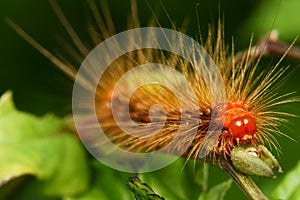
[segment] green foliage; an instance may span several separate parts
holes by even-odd
[[[255,12],[251,13],[251,15],[248,20],[243,23],[240,28],[240,33],[238,33],[248,39],[253,32],[257,38],[270,31],[271,29],[275,29],[279,31],[280,38],[287,42],[294,40],[299,34],[300,30],[299,21],[299,12],[300,0],[284,0],[286,1],[278,0],[273,1],[261,1],[259,5],[255,8]]]
[[[300,162],[298,162],[297,166],[285,175],[284,179],[280,182],[274,190],[272,195],[274,199],[283,199],[296,200],[300,199]]]
[[[230,189],[232,182],[231,178],[230,180],[223,182],[213,187],[208,191],[204,193],[202,193],[198,199],[199,200],[223,200],[227,191]]]
[[[86,190],[89,182],[89,173],[85,151],[75,136],[64,130],[65,126],[64,122],[60,119],[52,115],[47,115],[40,118],[27,113],[21,112],[16,109],[12,101],[12,92],[7,92],[2,97],[0,101],[0,158],[1,162],[0,169],[0,183],[4,184],[7,182],[22,176],[28,175],[36,177],[36,190],[51,196],[59,196],[74,195]],[[15,197],[27,195],[23,194],[15,193]]]
[[[83,193],[77,196],[73,197],[66,197],[62,200],[99,200],[97,199],[106,200],[112,200],[116,199],[129,200],[134,198],[129,189],[127,188],[126,184],[127,178],[134,175],[131,174],[123,173],[110,168],[104,165],[97,161],[93,160],[90,163],[90,170],[92,174],[93,179],[89,189]]]

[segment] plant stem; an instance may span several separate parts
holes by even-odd
[[[254,46],[249,50],[245,52],[239,52],[235,57],[236,62],[237,62],[241,61],[244,55],[245,54],[249,54],[252,60],[260,57],[263,56],[270,55],[289,58],[294,60],[296,61],[300,61],[300,47],[294,46],[295,43],[297,39],[296,37],[293,42],[291,44],[287,44],[282,42],[278,40],[278,34],[279,34],[276,30],[272,30],[264,37]]]
[[[235,169],[229,161],[224,158],[220,158],[219,162],[218,163],[219,167],[225,171],[236,183],[243,191],[248,197],[249,199],[256,200],[266,200],[268,199],[257,186],[252,180],[249,176],[245,175],[242,174]]]

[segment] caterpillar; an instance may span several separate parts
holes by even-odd
[[[71,63],[52,54],[11,21],[7,21],[18,33],[59,68],[76,81],[78,90],[84,91],[73,95],[73,108],[76,107],[75,115],[88,115],[85,119],[77,122],[77,128],[82,140],[95,151],[102,157],[115,149],[109,149],[104,143],[105,138],[117,148],[136,153],[144,153],[155,152],[161,149],[169,154],[184,156],[190,159],[194,159],[221,156],[230,158],[232,150],[237,146],[258,145],[268,144],[277,150],[278,146],[275,135],[285,135],[277,128],[283,123],[287,122],[286,117],[292,115],[275,109],[279,105],[298,101],[293,92],[278,96],[276,90],[281,84],[281,80],[289,71],[289,67],[281,68],[280,64],[286,53],[282,57],[279,62],[267,70],[259,70],[259,63],[263,55],[263,51],[259,52],[258,47],[250,44],[249,49],[239,56],[234,56],[234,44],[230,52],[224,41],[224,28],[220,20],[218,24],[216,38],[213,29],[209,30],[207,40],[201,43],[202,49],[195,50],[196,43],[192,41],[190,46],[184,44],[183,37],[175,41],[170,38],[165,39],[171,50],[180,49],[187,54],[192,55],[190,60],[181,55],[162,49],[155,49],[151,44],[159,44],[168,32],[161,27],[154,32],[146,32],[149,38],[144,39],[138,16],[136,1],[131,1],[132,15],[129,28],[138,28],[136,33],[123,38],[122,42],[113,40],[111,50],[90,60],[85,60],[92,52],[80,39],[55,1],[51,0],[50,3],[78,49],[77,66],[74,67]],[[104,39],[116,35],[115,29],[106,4],[102,5],[103,15],[98,10],[95,2],[89,1],[93,21],[97,26],[93,26],[92,37],[95,47]],[[136,48],[126,51],[112,62],[108,62],[107,54],[112,54],[125,47],[128,41],[141,42],[147,44],[148,48]],[[99,72],[93,68],[77,73],[77,67],[94,63],[101,62],[109,64],[98,78]],[[103,130],[106,136],[93,135],[99,127]],[[148,27],[159,26],[155,18],[149,22]],[[89,112],[95,112],[96,120],[89,120]],[[212,73],[214,65],[218,68],[216,73]],[[270,33],[266,40],[274,36]],[[169,67],[168,71],[165,66]]]

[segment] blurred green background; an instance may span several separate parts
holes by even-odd
[[[44,46],[55,52],[63,52],[61,40],[71,41],[47,1],[33,0],[0,0],[0,61],[0,90],[1,94],[8,89],[13,90],[16,104],[19,109],[31,112],[40,115],[51,112],[62,116],[71,112],[71,104],[72,82],[52,64],[14,32],[4,21],[7,17],[14,21]],[[221,1],[217,0],[212,1],[194,0],[189,1],[169,0],[162,0],[172,21],[180,28],[184,19],[189,18],[189,26],[187,34],[194,37],[198,35],[196,9],[199,14],[199,20],[201,31],[204,35],[207,31],[208,24],[216,24],[219,14],[219,7],[221,7],[221,15],[224,15],[226,40],[230,46],[233,34],[237,50],[243,50],[247,48],[251,34],[254,33],[255,42],[270,29],[275,28],[279,30],[281,40],[287,43],[293,41],[296,36],[300,34],[300,0],[271,1],[267,0],[248,0],[244,1],[236,0]],[[70,21],[83,40],[88,40],[88,35],[86,29],[86,15],[88,11],[87,6],[84,1],[60,0],[59,4]],[[282,149],[282,154],[277,156],[285,172],[289,171],[300,160],[299,143],[284,137],[277,137]],[[127,18],[130,14],[130,0],[114,0],[108,2],[117,30],[121,31],[126,29]],[[295,91],[299,97],[299,80],[300,70],[298,66],[300,62],[286,59],[281,66],[291,65],[292,69],[296,69],[280,89],[279,93]],[[300,118],[291,118],[291,123],[282,128],[282,131],[299,142]],[[163,27],[170,27],[170,23],[162,8],[159,1],[155,0],[150,2],[155,14]],[[254,179],[267,195],[285,174],[279,174],[276,180],[256,178]],[[137,1],[142,24],[146,25],[147,19],[151,18],[152,13],[145,1]],[[225,174],[215,167],[210,168],[209,184],[213,185],[228,178]],[[241,191],[234,184],[225,199],[245,199]],[[300,104],[293,103],[283,108],[288,111],[300,116]],[[276,63],[277,58],[268,57],[265,61],[266,67],[271,63]],[[296,41],[296,45],[300,45],[300,41]]]

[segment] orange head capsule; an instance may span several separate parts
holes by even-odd
[[[255,116],[251,113],[248,110],[246,106],[243,102],[228,102],[227,104],[226,115],[224,125],[224,129],[228,132],[228,136],[235,140],[236,140],[237,143],[242,144],[246,143],[250,140],[251,141],[255,141],[255,134],[257,131],[257,127],[255,121]]]
[[[235,119],[232,120],[228,128],[229,134],[231,134],[233,138],[245,138],[243,137],[248,136],[250,137],[256,133],[257,129],[256,124],[253,117],[252,117],[248,115],[244,115],[246,116],[239,117]]]

